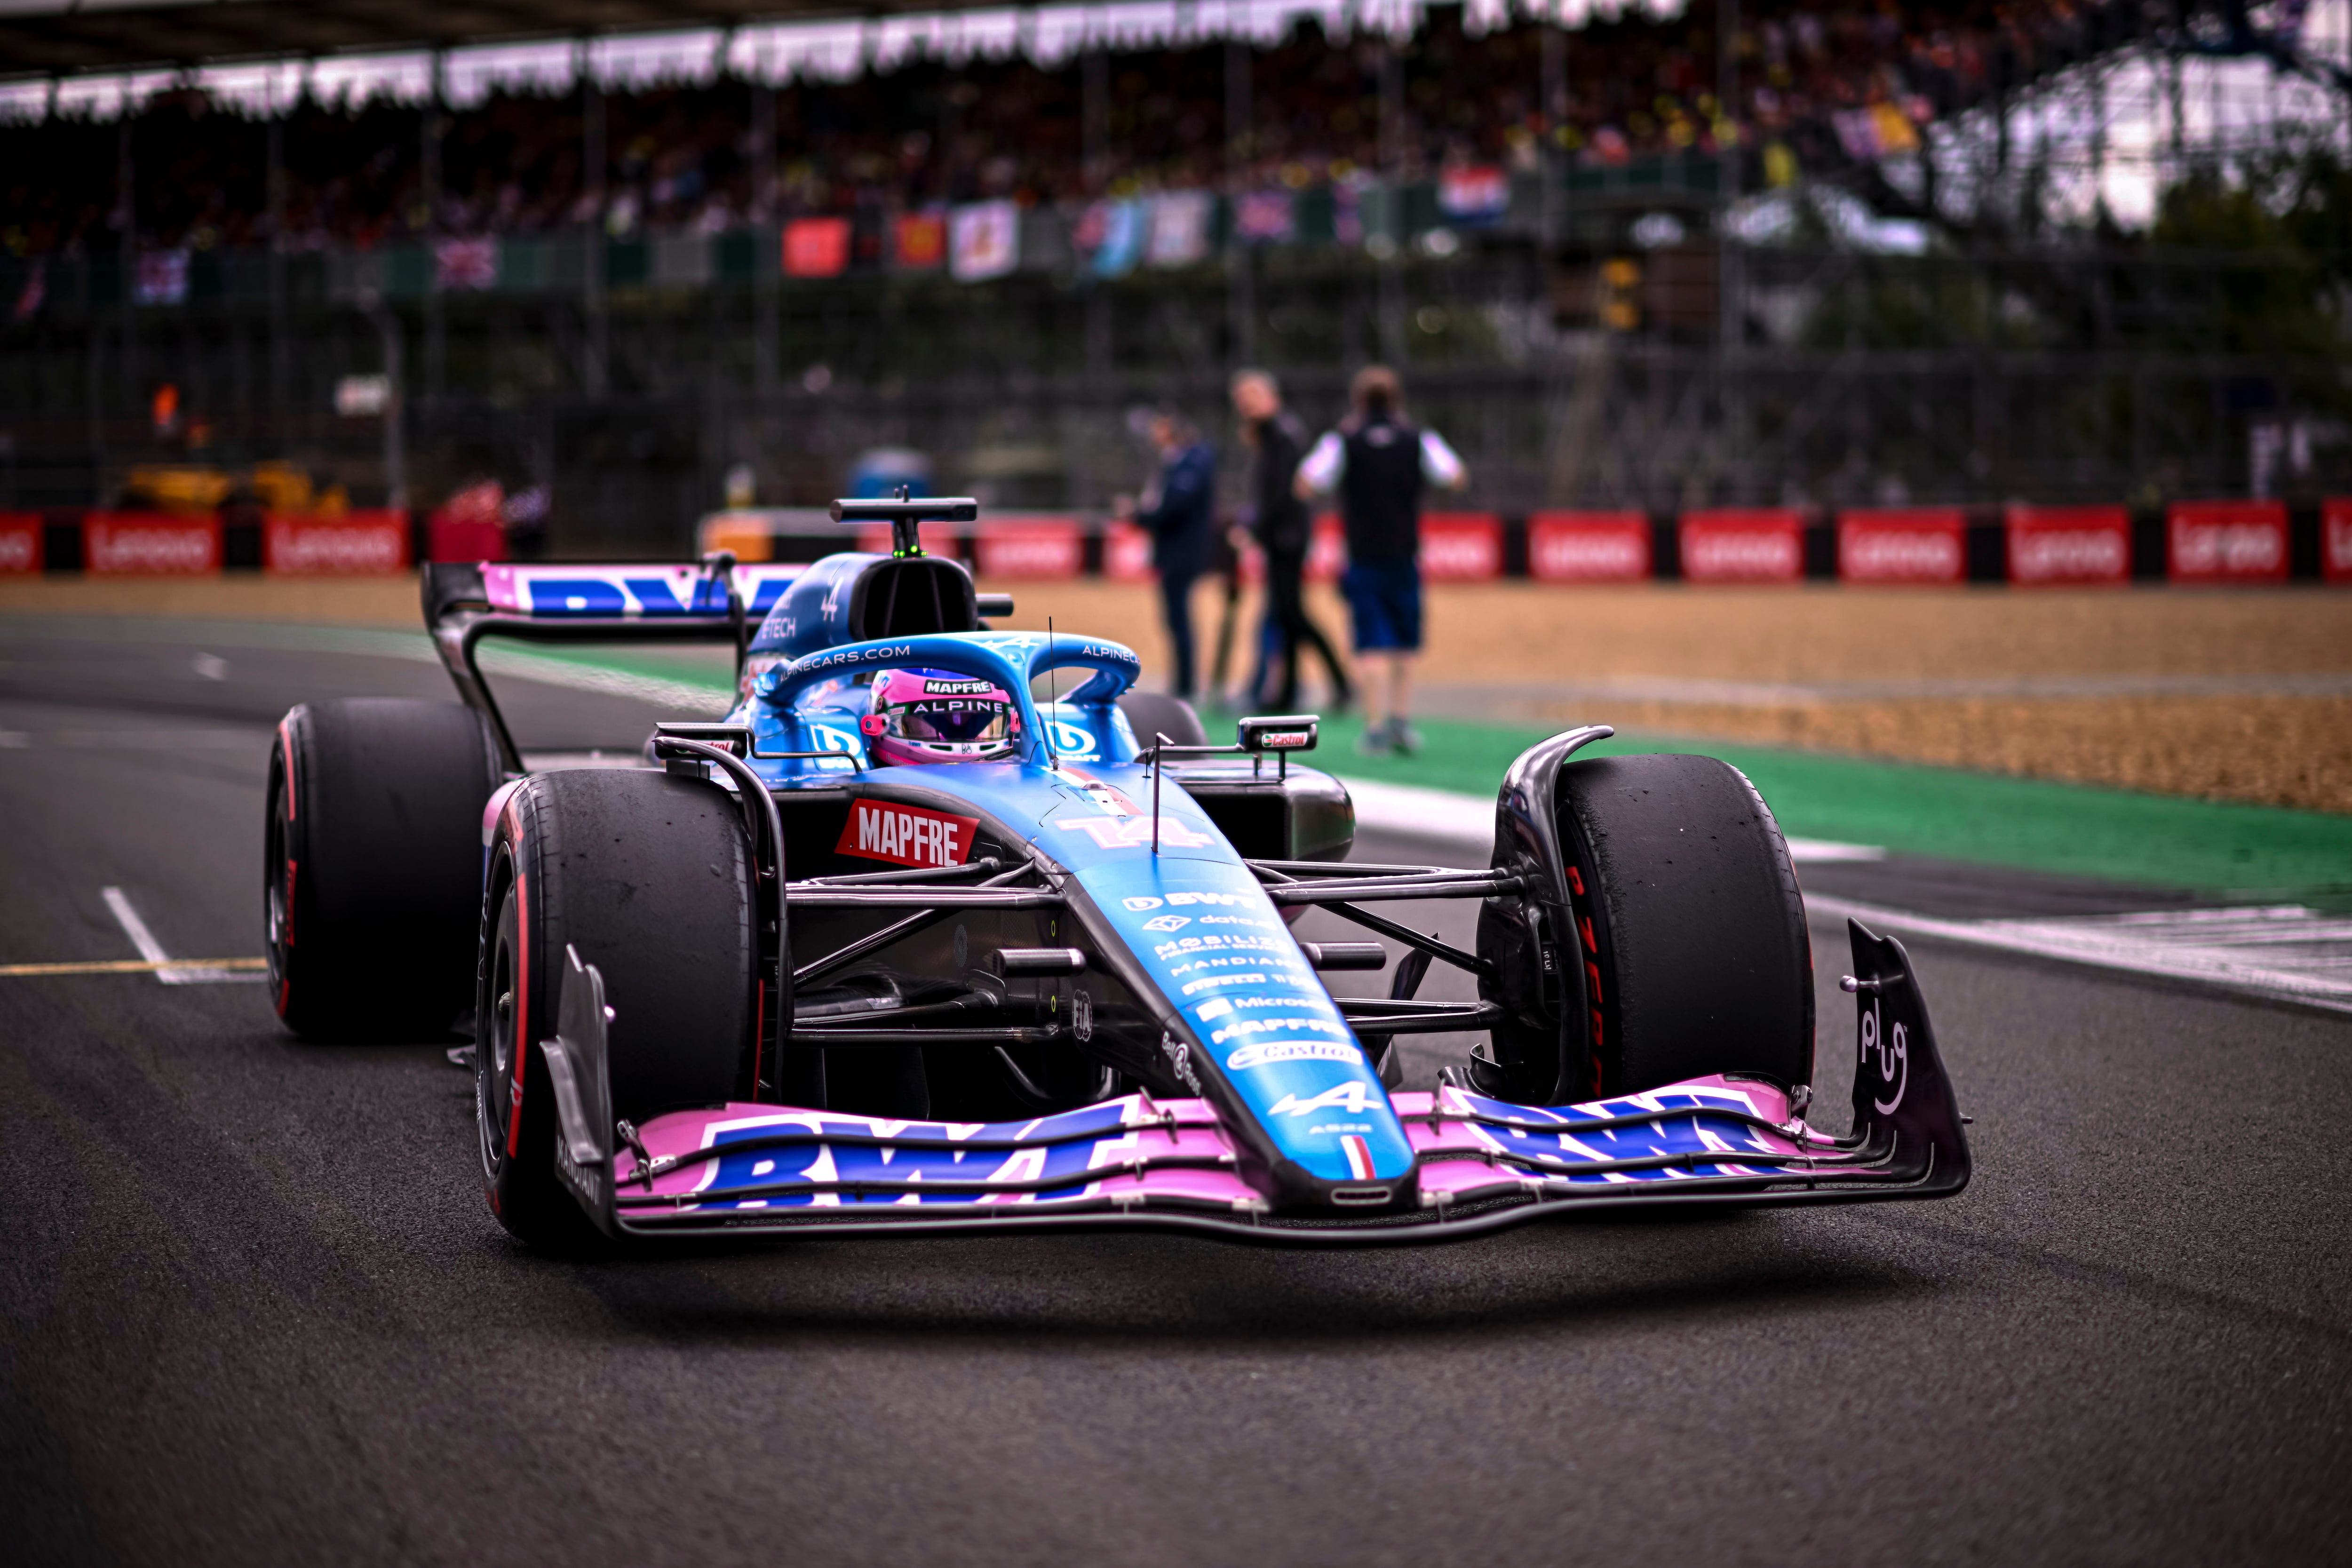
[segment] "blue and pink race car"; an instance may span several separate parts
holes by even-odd
[[[841,502],[836,517],[892,526],[895,549],[792,566],[430,566],[425,616],[463,703],[350,700],[297,706],[283,721],[270,771],[266,888],[272,994],[288,1026],[319,1038],[439,1030],[471,1010],[480,1169],[490,1206],[509,1232],[540,1246],[708,1233],[885,1234],[1145,1226],[1296,1244],[1444,1239],[1534,1217],[1632,1205],[1756,1205],[1950,1195],[1969,1179],[1969,1146],[1907,959],[1898,943],[1852,929],[1859,1034],[1851,1134],[1832,1138],[1807,1124],[1815,1037],[1811,951],[1798,885],[1778,825],[1744,774],[1703,755],[1576,757],[1605,727],[1571,729],[1527,751],[1501,780],[1490,864],[1465,868],[1352,861],[1353,810],[1339,781],[1296,763],[1318,740],[1312,716],[1244,719],[1233,744],[1213,744],[1184,704],[1137,691],[1138,656],[1107,638],[986,629],[982,617],[1009,612],[956,562],[922,552],[918,523],[974,519],[970,500]],[[714,641],[735,648],[739,698],[723,718],[657,727],[641,766],[529,770],[481,677],[476,653],[487,638]],[[1400,947],[1386,997],[1334,996],[1320,972],[1389,968],[1381,942],[1300,941],[1292,924],[1317,908]],[[1396,1040],[1408,1033],[1475,1037],[1432,1090],[1403,1091]],[[1475,941],[1462,948],[1381,912],[1401,900],[1475,900]],[[1433,963],[1475,977],[1475,1003],[1416,998]]]

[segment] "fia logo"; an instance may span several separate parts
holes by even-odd
[[[1882,1083],[1893,1086],[1893,1098],[1886,1100],[1873,1099],[1874,1109],[1882,1115],[1893,1113],[1901,1104],[1907,1086],[1907,1029],[1900,1021],[1894,1026],[1890,1038],[1883,1039],[1879,1001],[1874,1000],[1869,1009],[1860,1018],[1860,1062],[1866,1068],[1876,1056],[1876,1068]]]

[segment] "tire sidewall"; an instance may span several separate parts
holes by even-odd
[[[1563,770],[1559,825],[1576,953],[1587,1010],[1585,1062],[1563,1064],[1572,1076],[1582,1066],[1580,1090],[1597,1100],[1715,1072],[1767,1079],[1787,1089],[1811,1081],[1814,1032],[1811,943],[1793,867],[1777,820],[1744,773],[1717,758],[1665,753],[1579,761]],[[1674,764],[1691,783],[1705,781],[1703,806],[1724,815],[1717,821],[1682,824],[1706,837],[1738,837],[1743,862],[1721,896],[1703,907],[1665,905],[1651,889],[1612,888],[1586,822],[1573,792],[1613,765],[1620,773],[1630,764]],[[1664,1040],[1655,1016],[1661,999],[1683,1002],[1727,986],[1726,973],[1753,952],[1759,965],[1787,960],[1787,968],[1748,986],[1754,1005],[1727,1009],[1735,1016],[1703,1028],[1685,1026]],[[1681,962],[1660,964],[1655,932],[1640,965],[1630,965],[1622,923],[1628,921],[1709,922],[1713,941],[1680,941]],[[1673,1069],[1659,1066],[1662,1055],[1683,1055],[1683,1037],[1712,1030],[1713,1037]],[[1628,1016],[1629,984],[1647,991],[1644,1016]],[[1654,854],[1691,852],[1693,846],[1649,845]],[[1666,1007],[1665,1014],[1687,1016],[1687,1007]],[[1642,826],[1654,835],[1663,824],[1654,820]]]

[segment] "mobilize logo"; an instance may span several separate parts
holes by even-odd
[[[1212,934],[1187,936],[1154,945],[1153,957],[1164,960],[1205,950],[1262,950],[1279,951],[1276,939],[1256,936]]]
[[[891,803],[860,799],[854,802],[835,853],[885,860],[909,867],[948,867],[962,864],[969,857],[980,819]]]

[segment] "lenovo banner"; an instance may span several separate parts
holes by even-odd
[[[1424,575],[1433,582],[1481,582],[1500,579],[1503,570],[1503,528],[1500,517],[1485,513],[1426,513],[1420,528],[1420,558]]]
[[[989,579],[1054,581],[1073,579],[1081,574],[1084,562],[1084,537],[1079,522],[1074,518],[1006,518],[985,523],[974,541],[978,575]]]
[[[2280,500],[2245,500],[2177,501],[2168,508],[2167,521],[2168,573],[2172,581],[2189,584],[2263,584],[2285,582],[2289,572],[2288,523],[2285,507]]]
[[[2017,585],[2122,584],[2129,580],[2131,566],[2131,531],[2128,512],[2121,506],[2047,507],[2011,505],[2005,514],[2009,581]]]
[[[85,552],[87,570],[94,574],[212,574],[222,569],[223,529],[217,516],[187,517],[131,512],[90,512],[85,521]]]
[[[1652,531],[1647,513],[1636,510],[1604,511],[1560,511],[1534,512],[1528,519],[1528,574],[1541,581],[1612,583],[1636,582],[1649,578],[1652,569]]]
[[[1919,584],[1960,584],[1966,577],[1965,516],[1958,507],[1885,510],[1852,510],[1840,513],[1837,525],[1837,560],[1839,579],[1850,583]]]
[[[2352,498],[2327,498],[2322,503],[2321,524],[2321,564],[2323,579],[2332,584],[2352,584]]]
[[[264,566],[269,574],[289,575],[383,574],[399,573],[409,565],[409,527],[405,512],[390,509],[355,511],[337,520],[282,515],[268,517],[264,527]]]
[[[1797,510],[1782,508],[1698,510],[1682,514],[1680,531],[1680,559],[1683,578],[1695,582],[1723,583],[1750,582],[1793,583],[1802,579],[1804,565],[1803,517]]]
[[[1115,521],[1106,526],[1103,536],[1102,574],[1109,580],[1120,582],[1149,582],[1154,578],[1152,541],[1147,530],[1132,522]]]
[[[0,575],[38,573],[44,566],[44,537],[43,520],[38,513],[0,513]]]
[[[1348,563],[1344,523],[1337,513],[1323,513],[1315,518],[1304,573],[1307,582],[1327,584],[1336,582]]]

